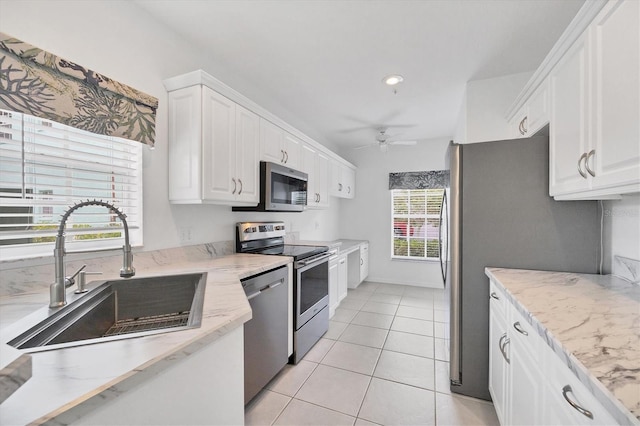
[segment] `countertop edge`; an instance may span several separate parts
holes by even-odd
[[[492,280],[498,283],[509,301],[536,331],[537,333],[578,379],[609,412],[620,424],[640,425],[638,419],[607,389],[603,383],[599,380],[567,349],[562,344],[516,297],[512,294],[494,273],[500,270],[508,270],[508,268],[485,267],[485,274]],[[555,272],[565,274],[567,272]]]

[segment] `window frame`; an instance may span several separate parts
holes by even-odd
[[[68,150],[69,154],[77,155],[80,151],[70,151],[69,145],[82,145],[82,134],[88,135],[85,141],[98,138],[105,141],[105,146],[121,143],[126,145],[119,155],[131,154],[130,161],[132,173],[122,185],[128,189],[119,189],[133,195],[124,203],[115,202],[114,205],[130,218],[128,222],[130,243],[132,247],[141,247],[143,243],[143,149],[145,145],[135,141],[78,130],[62,124],[24,114],[30,120],[38,120],[40,125],[55,128],[58,133],[71,134],[80,141],[69,143],[67,136],[56,138],[61,144],[55,148],[61,151]],[[25,198],[25,190],[34,189],[23,183],[22,191],[18,189],[20,197],[0,197],[0,203],[7,207],[24,207],[31,210],[27,213],[44,217],[45,213],[52,217],[51,230],[41,234],[43,238],[54,236],[60,223],[60,215],[73,205],[88,198],[94,199],[86,194],[81,196],[69,195],[79,189],[72,185],[60,190],[67,194],[51,194],[52,200],[50,205],[41,201],[49,198],[45,184],[37,187],[37,196]],[[89,230],[81,226],[75,228],[68,222],[65,231],[65,246],[68,251],[117,250],[121,249],[124,243],[124,234],[122,226],[114,227],[112,232],[121,232],[119,237],[88,239],[78,239],[73,236],[93,234],[108,234],[109,230],[107,225]],[[8,261],[32,258],[53,256],[54,241],[0,245],[0,261]],[[25,173],[31,177],[31,170],[38,167],[46,167],[38,163],[28,164],[26,160],[29,143],[19,138],[17,144],[22,144],[22,161],[23,182]],[[104,168],[106,163],[86,160],[87,164],[97,164],[93,169],[71,169],[70,173],[79,173],[85,176]],[[35,238],[31,235],[38,231],[26,228],[13,234],[18,236],[25,232],[25,238]],[[96,214],[103,218],[114,216],[106,208],[103,212],[88,212],[88,214]],[[5,181],[7,189],[13,187],[10,181]],[[72,214],[70,218],[77,214],[82,214],[83,208]],[[109,218],[109,222],[119,224],[120,220],[116,217],[115,222]],[[55,164],[64,164],[60,156]],[[84,191],[91,192],[91,188],[85,187]],[[96,149],[105,151],[103,147],[99,146]],[[51,182],[50,186],[55,187],[57,183]],[[12,114],[23,114],[18,112],[8,112]],[[37,170],[33,176],[39,176]],[[112,202],[108,198],[102,201]]]
[[[391,240],[390,245],[390,254],[392,260],[428,262],[438,261],[440,256],[440,251],[439,230],[442,225],[440,222],[437,227],[439,235],[435,238],[429,238],[429,234],[426,225],[429,219],[435,219],[440,220],[440,209],[442,204],[441,200],[437,214],[428,213],[428,209],[429,202],[428,191],[440,191],[442,196],[444,196],[445,190],[441,188],[428,188],[424,189],[389,189],[390,199],[390,212],[391,216],[390,225]],[[424,219],[425,227],[423,239],[425,248],[424,252],[424,256],[410,256],[410,239],[420,239],[420,236],[410,236],[410,229],[405,230],[405,235],[396,236],[396,219],[407,219],[407,223],[406,228],[410,228],[410,219]],[[406,214],[395,214],[395,210],[396,194],[401,191],[404,192],[420,191],[425,193],[425,212],[422,214],[412,214],[409,212]],[[407,239],[407,255],[399,255],[395,254],[395,242],[398,237]],[[438,244],[438,255],[434,257],[428,257],[428,241],[436,241]]]

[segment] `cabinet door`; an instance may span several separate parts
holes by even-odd
[[[489,389],[500,424],[507,424],[507,415],[506,411],[508,404],[507,376],[509,368],[507,350],[508,352],[508,344],[506,326],[506,322],[497,305],[500,301],[492,299],[490,302],[490,322],[489,337],[490,341],[489,350]]]
[[[284,137],[285,133],[284,130],[265,119],[261,118],[260,121],[260,160],[278,163],[284,163],[285,158],[284,147]]]
[[[236,153],[235,149],[236,133],[236,104],[227,98],[204,86],[202,101],[202,131],[203,145],[202,149],[203,155],[202,165],[203,175],[203,200],[212,201],[230,201],[234,199],[239,187],[235,177]]]
[[[343,255],[339,257],[338,266],[338,300],[341,301],[347,296],[348,292],[348,272],[347,255]]]
[[[170,92],[168,96],[169,110],[169,161],[168,165],[169,181],[169,198],[171,202],[180,202],[199,201],[202,196],[201,180],[202,136],[201,130],[202,118],[200,111],[202,104],[200,86],[194,86]]]
[[[307,207],[314,207],[317,205],[318,197],[316,186],[315,164],[316,156],[316,151],[311,147],[307,145],[303,145],[302,152],[302,158],[300,170],[303,172],[308,174],[307,197]]]
[[[355,197],[355,170],[345,166],[341,167],[341,182],[343,186],[342,192],[344,197],[351,199]]]
[[[542,376],[537,366],[541,362],[533,357],[525,348],[512,338],[509,343],[510,355],[510,391],[508,407],[509,418],[506,424],[517,425],[536,425],[541,424],[542,419],[541,400],[543,390],[542,387],[543,383]]]
[[[285,132],[284,139],[284,145],[285,159],[284,163],[288,166],[295,169],[299,169],[301,167],[303,152],[303,143],[301,140],[290,134]]]
[[[550,78],[551,104],[550,133],[550,196],[557,195],[589,189],[590,181],[578,172],[578,162],[582,155],[586,153],[588,144],[587,136],[587,121],[589,116],[588,105],[588,51],[587,47],[588,39],[585,34],[578,39],[551,73]]]
[[[321,152],[317,152],[315,159],[315,171],[314,175],[315,181],[315,190],[318,195],[317,207],[324,208],[329,208],[329,169],[330,165],[329,158]]]
[[[238,105],[237,104],[236,109],[236,169],[235,176],[238,183],[237,200],[240,201],[259,203],[259,160],[260,138],[260,119],[258,115]]]
[[[595,175],[591,189],[596,189],[640,183],[640,3],[636,0],[619,0],[609,2],[596,18],[592,25],[593,79],[594,112],[593,119],[593,153],[589,158],[589,164]]]
[[[330,183],[329,192],[331,196],[342,197],[342,190],[343,186],[341,180],[341,165],[336,160],[332,160],[331,163],[330,179]]]
[[[339,303],[339,271],[338,260],[336,259],[334,260],[330,260],[329,265],[329,305],[330,309],[329,314],[332,318]]]
[[[368,250],[369,246],[366,242],[360,245],[360,282],[364,281],[367,277],[369,272],[369,254]]]

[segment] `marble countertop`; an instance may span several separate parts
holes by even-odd
[[[187,273],[208,272],[203,310],[202,323],[199,328],[29,354],[34,368],[32,377],[3,402],[0,411],[0,424],[7,425],[50,422],[56,423],[55,416],[74,410],[84,412],[91,409],[91,404],[99,404],[106,399],[113,398],[153,375],[240,326],[251,318],[251,309],[239,280],[254,275],[291,263],[291,258],[283,256],[268,256],[245,254],[236,254],[195,262],[182,262],[170,265],[157,266],[145,272],[138,271],[137,277]],[[13,352],[5,343],[37,320],[47,308],[49,292],[0,298],[1,350]],[[101,276],[100,280],[118,278],[114,276]],[[73,294],[72,288],[68,294]]]
[[[309,245],[326,246],[330,248],[339,248],[339,253],[350,252],[358,248],[359,244],[369,242],[366,240],[359,240],[341,239],[337,239],[339,240],[324,241],[298,240],[290,244],[305,245]]]
[[[486,268],[486,274],[505,288],[510,301],[561,359],[566,361],[578,378],[621,424],[639,424],[640,416],[640,287],[611,275],[597,275],[495,268]]]

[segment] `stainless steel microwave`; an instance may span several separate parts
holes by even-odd
[[[300,212],[305,209],[307,201],[307,194],[308,174],[276,163],[260,161],[260,203],[255,207],[233,207],[233,211],[262,211],[285,212]]]

